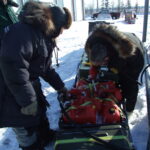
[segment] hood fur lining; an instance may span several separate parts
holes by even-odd
[[[40,2],[28,1],[23,7],[21,12],[19,16],[19,19],[24,22],[30,24],[39,28],[48,36],[51,34],[55,33],[57,28],[56,29],[55,25],[53,21],[53,18],[51,8],[49,5],[44,5],[44,4]],[[65,29],[67,29],[71,26],[72,20],[71,14],[69,10],[65,7],[63,8],[66,14],[66,22],[64,26]]]
[[[126,35],[119,31],[117,29],[115,26],[105,24],[101,24],[97,26],[96,27],[93,31],[92,33],[89,37],[87,41],[85,46],[85,50],[88,51],[90,50],[92,45],[91,45],[94,41],[95,39],[104,40],[102,41],[107,41],[107,43],[109,43],[118,53],[120,57],[124,58],[128,57],[132,55],[134,55],[136,48],[136,46]]]

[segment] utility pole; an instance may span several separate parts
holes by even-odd
[[[148,122],[148,129],[149,127],[148,131],[148,135],[147,146],[146,150],[150,150],[150,75],[148,71],[146,71],[145,76],[145,80],[146,92],[147,106]],[[149,0],[145,0],[144,13],[144,18],[143,29],[143,33],[142,42],[146,42],[147,28],[148,18],[149,4]],[[150,64],[150,60],[147,52],[145,49],[145,58],[146,64]]]
[[[143,33],[142,42],[146,42],[147,26],[148,20],[149,3],[149,0],[145,0],[144,13],[144,18],[143,29]]]
[[[85,11],[84,0],[81,0],[82,6],[82,19],[85,20]]]
[[[72,7],[73,19],[75,22],[76,18],[75,6],[75,2],[76,1],[72,0]]]

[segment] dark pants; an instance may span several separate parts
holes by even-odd
[[[47,108],[45,107],[49,106],[49,105],[46,100],[45,97],[42,92],[41,85],[39,79],[32,81],[32,84],[37,94],[37,97],[38,99],[41,117],[39,125],[31,127],[25,128],[26,127],[17,128],[13,128],[16,134],[18,141],[18,142],[20,146],[23,150],[44,150],[44,147],[51,141],[53,137],[55,132],[49,128],[49,122],[47,118],[46,113]]]
[[[121,84],[122,85],[122,89],[123,95],[126,100],[126,110],[129,112],[133,111],[135,107],[137,101],[138,89],[138,84],[135,79],[135,82],[132,81],[131,83],[129,80],[123,80]]]
[[[49,122],[46,115],[47,106],[49,106],[49,105],[46,100],[45,97],[42,92],[41,85],[39,79],[36,80],[32,81],[32,84],[37,95],[37,99],[39,104],[40,114],[40,121],[38,125],[36,126],[27,127],[23,127],[13,128],[13,129],[15,133],[20,147],[24,150],[44,150],[44,148],[47,144],[51,142],[52,138],[54,137],[55,131],[51,130],[50,131]],[[30,126],[30,123],[29,124]]]

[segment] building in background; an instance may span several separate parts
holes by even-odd
[[[61,7],[66,7],[71,11],[73,18],[74,21],[80,21],[85,19],[84,6],[84,0],[36,0],[34,1],[39,1],[48,3],[52,3],[57,5]],[[26,2],[30,0],[13,0],[15,1],[21,6]]]

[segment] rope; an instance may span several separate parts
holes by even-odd
[[[54,53],[56,61],[56,66],[59,67],[58,56],[58,51],[60,50],[58,46],[56,44],[56,48],[54,48]]]

